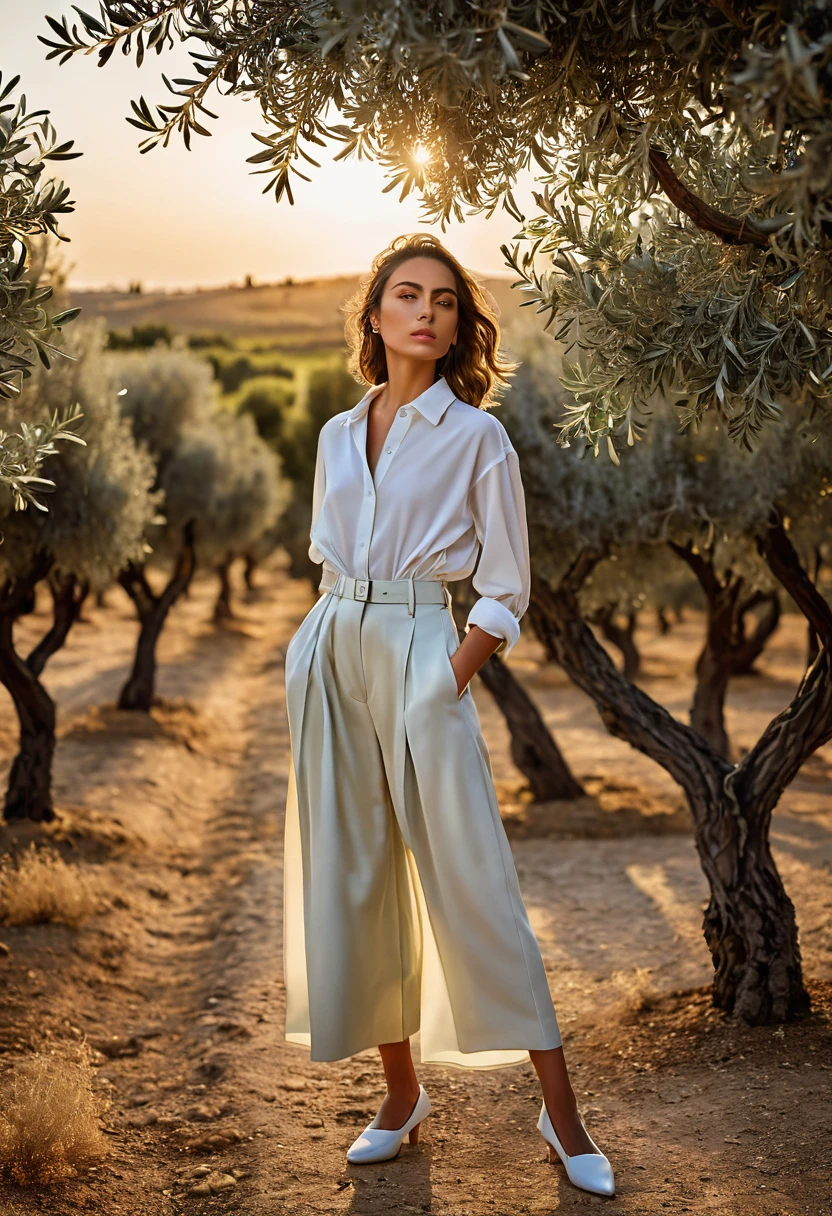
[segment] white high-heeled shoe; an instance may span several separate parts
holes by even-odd
[[[555,1152],[566,1168],[567,1174],[571,1182],[578,1187],[597,1194],[612,1196],[615,1192],[614,1174],[610,1162],[590,1137],[590,1142],[597,1151],[570,1156],[564,1150],[557,1136],[544,1101],[541,1110],[537,1126],[547,1143],[549,1161],[555,1161]]]
[[[377,1126],[378,1114],[349,1148],[346,1155],[349,1163],[358,1164],[388,1160],[397,1155],[406,1136],[411,1144],[417,1143],[419,1136],[419,1124],[431,1112],[431,1102],[424,1088],[420,1083],[418,1096],[410,1115],[404,1124],[398,1129],[382,1129]]]

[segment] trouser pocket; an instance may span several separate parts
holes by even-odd
[[[457,627],[450,609],[443,605],[440,610],[447,655],[447,665],[453,685],[454,696],[459,700],[468,690],[469,686],[467,683],[460,693],[457,688],[457,678],[450,658],[460,646],[460,640]]]

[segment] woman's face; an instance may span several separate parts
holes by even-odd
[[[400,263],[389,276],[382,293],[379,308],[371,314],[371,323],[378,328],[386,349],[404,357],[434,361],[445,355],[458,336],[459,308],[455,275],[449,267],[435,258],[424,256],[415,256]]]

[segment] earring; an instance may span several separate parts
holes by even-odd
[[[372,326],[372,332],[376,334],[379,334],[380,330],[376,326]]]

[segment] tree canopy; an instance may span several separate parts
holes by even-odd
[[[522,362],[512,390],[497,411],[521,457],[535,569],[557,582],[586,548],[629,566],[629,553],[646,545],[691,546],[696,553],[711,554],[716,569],[741,571],[750,587],[770,590],[773,574],[756,546],[776,518],[783,520],[798,555],[807,568],[813,548],[831,533],[832,435],[826,432],[816,437],[798,405],[789,403],[778,430],[766,432],[752,453],[723,442],[720,423],[711,415],[695,430],[680,433],[668,401],[655,401],[653,423],[646,438],[621,452],[621,467],[630,475],[614,477],[606,452],[596,462],[580,447],[567,451],[550,442],[551,429],[570,408],[563,393],[552,391],[560,378],[557,350],[537,330],[516,327],[510,350]],[[582,605],[595,606],[588,587]]]
[[[49,419],[73,406],[81,411],[77,438],[82,442],[63,445],[50,457],[44,471],[55,477],[49,512],[0,510],[0,521],[6,542],[0,548],[0,581],[29,576],[42,551],[48,554],[50,571],[88,583],[93,592],[107,588],[127,560],[140,560],[144,554],[144,531],[157,512],[162,496],[153,489],[155,466],[151,455],[135,441],[129,420],[121,416],[117,387],[104,350],[106,338],[103,320],[80,321],[68,332],[64,358],[48,370],[37,364],[24,384],[20,404],[10,400],[0,403],[0,425],[10,420],[20,407],[35,426],[45,426]]]
[[[81,154],[72,150],[73,141],[59,142],[46,110],[28,110],[25,94],[13,99],[21,79],[17,75],[5,81],[0,71],[0,401],[16,398],[36,359],[47,369],[53,356],[62,352],[53,343],[62,326],[76,317],[79,309],[66,309],[49,316],[45,305],[52,295],[52,286],[31,270],[30,245],[32,238],[47,234],[64,241],[57,227],[59,216],[74,210],[67,187],[56,179],[45,179],[46,162],[69,160]],[[55,441],[74,437],[65,428],[78,414],[72,409],[60,420],[56,414],[35,424],[16,416],[9,431],[0,428],[0,510],[10,501],[18,511],[30,504],[46,509],[37,497],[38,487],[54,487],[52,480],[36,476],[43,461],[56,452]]]
[[[830,237],[832,233],[832,11],[823,0],[607,0],[546,0],[485,6],[468,0],[300,2],[296,0],[104,0],[97,13],[50,20],[49,55],[64,59],[95,47],[102,66],[119,47],[138,61],[186,39],[194,70],[190,77],[163,78],[171,96],[153,107],[140,96],[128,121],[142,131],[144,152],[180,136],[209,135],[213,90],[257,97],[268,132],[253,134],[260,147],[248,158],[277,199],[293,200],[291,175],[307,180],[316,147],[341,142],[337,159],[353,155],[375,159],[388,170],[387,190],[420,191],[426,220],[441,222],[505,206],[522,226],[513,245],[502,249],[530,303],[546,313],[553,332],[576,346],[566,373],[575,406],[560,432],[615,451],[639,425],[656,390],[677,392],[683,425],[714,409],[732,438],[749,448],[765,425],[778,419],[786,397],[826,411],[832,372]],[[538,216],[525,217],[512,191],[520,170],[539,168]]]

